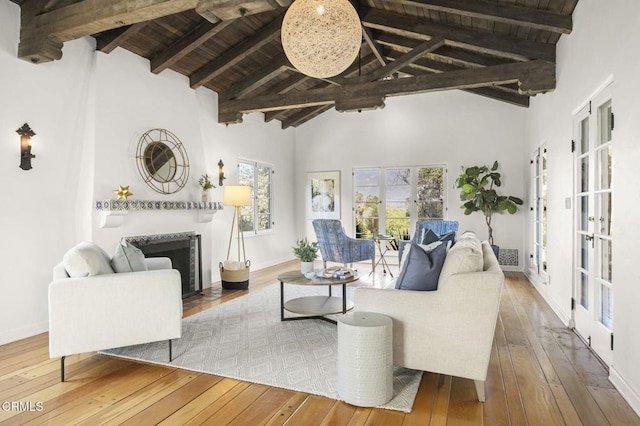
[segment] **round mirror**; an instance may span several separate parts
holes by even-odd
[[[180,140],[172,133],[164,129],[153,129],[143,134],[138,144],[136,155],[138,170],[143,179],[151,188],[160,193],[166,194],[175,193],[184,187],[187,181],[189,173],[189,166],[186,152]]]
[[[176,160],[170,148],[162,142],[153,142],[148,144],[144,151],[144,164],[147,172],[152,179],[163,184],[169,182],[174,178],[176,171]]]

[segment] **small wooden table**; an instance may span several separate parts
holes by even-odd
[[[336,321],[325,317],[325,315],[345,313],[349,310],[353,309],[353,302],[347,299],[346,294],[346,285],[359,279],[357,275],[343,279],[315,277],[308,279],[299,271],[290,271],[280,274],[277,278],[280,282],[280,299],[281,321],[308,319],[321,319],[336,324]],[[284,301],[284,284],[310,286],[327,286],[329,290],[328,296],[309,296],[296,298]],[[331,288],[335,285],[342,285],[342,297],[333,297]],[[300,315],[293,317],[285,317],[285,310]]]

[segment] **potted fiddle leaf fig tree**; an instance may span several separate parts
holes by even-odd
[[[313,262],[317,257],[319,246],[318,242],[309,242],[306,237],[301,240],[298,240],[293,248],[294,255],[301,261],[301,272],[304,274],[308,273],[313,272]]]
[[[501,175],[498,171],[499,165],[498,161],[495,161],[490,169],[487,165],[463,168],[454,185],[461,190],[460,195],[460,199],[465,203],[460,207],[464,209],[465,215],[469,215],[474,212],[480,212],[484,215],[486,224],[488,229],[488,239],[497,257],[499,248],[494,245],[492,222],[493,215],[497,213],[501,214],[505,212],[511,214],[515,214],[518,210],[518,206],[523,205],[523,200],[517,197],[498,194],[496,188],[501,186]]]

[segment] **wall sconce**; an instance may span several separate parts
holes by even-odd
[[[219,186],[223,186],[223,180],[227,178],[224,175],[224,163],[220,160],[217,165],[218,165],[219,171]]]
[[[20,136],[20,147],[21,159],[20,168],[24,170],[29,170],[32,168],[31,163],[31,159],[36,157],[31,152],[30,138],[35,135],[35,133],[26,122],[21,128],[16,131]]]

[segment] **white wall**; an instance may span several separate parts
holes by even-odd
[[[34,65],[17,59],[20,7],[6,0],[0,3],[0,124],[0,179],[3,183],[3,193],[0,199],[1,231],[3,243],[0,247],[0,254],[3,277],[0,286],[0,344],[44,331],[47,327],[47,286],[50,280],[52,267],[76,240],[76,200],[82,195],[84,178],[80,160],[84,154],[82,146],[77,143],[85,134],[87,99],[93,66],[93,56],[91,42],[84,40],[68,43],[64,49],[66,60],[51,64]],[[32,161],[33,170],[20,170],[19,136],[15,131],[26,121],[37,134],[32,140],[32,150],[36,157]]]
[[[461,91],[452,91],[403,97],[387,98],[385,109],[358,113],[339,113],[331,110],[296,129],[296,196],[298,233],[315,239],[313,229],[305,214],[305,184],[307,172],[341,170],[342,220],[348,234],[353,235],[353,218],[352,213],[353,191],[352,170],[357,167],[376,166],[382,167],[445,164],[448,168],[448,181],[446,185],[448,210],[446,218],[460,221],[460,230],[475,230],[482,239],[488,238],[483,215],[476,213],[466,217],[460,207],[459,191],[452,186],[462,167],[486,164],[490,166],[497,159],[500,163],[504,194],[525,198],[526,192],[521,158],[524,147],[524,121],[525,109]],[[493,221],[495,243],[504,248],[518,249],[520,257],[518,271],[523,269],[523,246],[524,214],[519,212],[514,215],[495,215]]]
[[[572,138],[572,113],[586,102],[595,90],[612,76],[614,81],[613,94],[613,109],[615,114],[613,180],[613,264],[615,349],[610,373],[613,383],[640,414],[640,333],[640,310],[636,307],[640,297],[635,251],[640,233],[636,211],[640,205],[640,193],[637,189],[640,146],[638,142],[640,107],[638,100],[640,59],[634,54],[640,35],[638,20],[640,16],[640,3],[633,0],[598,1],[594,0],[580,0],[574,14],[574,29],[571,35],[562,37],[558,47],[558,88],[555,92],[534,98],[526,123],[527,147],[523,163],[527,162],[532,150],[545,141],[548,145],[549,168],[548,175],[549,254],[548,269],[551,279],[551,285],[536,285],[539,290],[565,321],[571,316],[570,303],[572,292],[572,245],[573,209],[565,209],[565,198],[572,196],[573,173],[572,169],[573,157],[569,149]]]
[[[291,200],[294,184],[294,130],[282,131],[277,124],[264,125],[261,114],[247,116],[243,125],[226,127],[217,123],[217,95],[207,89],[190,90],[187,78],[168,70],[156,76],[150,72],[148,61],[121,49],[106,55],[95,51],[95,42],[91,37],[65,43],[62,60],[36,65],[17,59],[20,15],[19,7],[7,0],[0,0],[0,175],[6,186],[0,201],[2,232],[5,242],[0,249],[3,277],[0,293],[0,344],[24,338],[47,330],[47,290],[53,267],[70,247],[81,240],[93,240],[111,253],[121,236],[184,231],[194,231],[203,234],[204,286],[219,279],[217,264],[226,256],[232,210],[228,208],[216,213],[210,223],[197,223],[193,212],[129,212],[122,227],[100,228],[100,217],[93,207],[96,199],[111,198],[118,185],[129,185],[134,195],[131,199],[198,200],[197,178],[204,173],[217,177],[217,162],[224,160],[228,184],[237,183],[237,158],[255,159],[272,164],[276,172],[274,180],[274,207],[278,217],[273,233],[246,238],[246,251],[254,270],[292,259],[291,246],[295,240],[294,209]],[[150,128],[165,128],[176,134],[185,145],[191,166],[189,183],[183,190],[173,195],[158,194],[146,186],[135,167],[135,148],[141,135]],[[19,167],[19,136],[15,131],[26,121],[37,134],[33,140],[33,170],[23,172]],[[222,201],[222,188],[211,192],[212,200]]]

